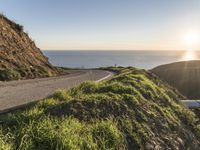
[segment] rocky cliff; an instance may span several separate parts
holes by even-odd
[[[40,50],[30,38],[27,33],[26,34],[23,30],[23,26],[19,25],[5,17],[4,15],[0,15],[0,80],[8,80],[23,79],[41,77],[55,76],[58,72],[57,68],[53,67],[48,61],[47,57],[44,56]]]

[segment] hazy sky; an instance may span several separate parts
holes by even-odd
[[[25,26],[25,31],[29,33],[32,38],[41,49],[66,49],[70,50],[77,49],[100,49],[104,50],[111,49],[124,49],[137,50],[141,49],[146,50],[165,50],[186,49],[190,48],[183,38],[190,32],[194,32],[197,36],[200,31],[200,0],[1,0],[0,5],[0,11],[13,20]],[[200,49],[200,46],[196,44],[195,49]]]

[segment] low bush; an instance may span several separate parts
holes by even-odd
[[[20,73],[12,69],[2,69],[4,70],[0,70],[0,79],[1,81],[16,80],[20,79],[21,77]]]

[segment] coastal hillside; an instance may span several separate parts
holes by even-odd
[[[185,61],[183,62],[179,62],[165,65],[159,66],[153,69],[152,68],[152,72],[159,76],[159,77],[163,79],[176,88],[184,95],[188,97],[190,99],[200,99],[200,91],[199,93],[200,85],[200,61]]]
[[[37,48],[34,42],[29,38],[28,34],[23,31],[23,26],[19,25],[0,14],[0,80],[4,81],[5,80],[10,80],[23,79],[41,77],[55,76],[58,72],[58,70],[49,63],[47,58],[43,55],[39,48]]]
[[[0,148],[9,150],[24,149],[38,150],[39,149],[55,149],[64,150],[68,149],[72,150],[83,149],[99,150],[116,149],[123,150],[127,149],[132,150],[138,150],[142,149],[149,150],[169,149],[178,150],[198,150],[200,146],[200,123],[196,115],[181,104],[179,100],[184,98],[178,91],[159,79],[153,74],[147,71],[134,68],[105,68],[117,73],[112,79],[98,83],[89,81],[84,83],[77,87],[70,90],[60,90],[56,92],[51,96],[28,107],[11,113],[0,116]]]

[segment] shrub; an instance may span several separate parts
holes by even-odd
[[[10,69],[3,69],[5,70],[0,70],[0,80],[3,81],[10,80],[14,80],[12,79],[17,80],[21,78],[21,77],[20,73],[14,70]]]

